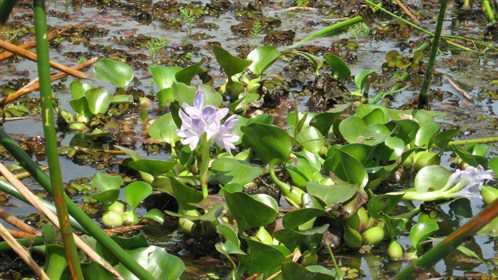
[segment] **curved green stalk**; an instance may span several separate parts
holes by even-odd
[[[7,182],[0,180],[0,191],[8,194],[28,204],[30,203],[11,185]],[[79,223],[71,216],[69,218],[71,223],[75,229],[79,231],[86,232],[85,231]],[[43,199],[41,199],[42,203],[50,210],[56,213],[56,209],[53,203],[50,202]]]
[[[30,247],[39,245],[43,245],[45,242],[45,241],[44,237],[40,236],[36,236],[38,237],[30,238],[20,238],[15,240],[20,244],[25,247]],[[0,242],[0,251],[12,250],[10,249],[12,249],[9,244],[8,245],[5,241],[1,241],[3,242]]]
[[[203,198],[206,198],[208,195],[208,178],[209,156],[209,142],[207,139],[207,135],[204,133],[202,137],[201,137],[199,149],[200,157],[199,171],[200,175],[200,179],[202,191]]]
[[[46,151],[50,173],[51,184],[53,187],[53,194],[62,237],[64,246],[64,251],[70,273],[73,279],[84,279],[76,246],[74,241],[73,232],[69,219],[66,204],[64,200],[64,190],[57,145],[58,145],[55,124],[53,108],[53,99],[51,85],[49,58],[45,4],[45,0],[34,0],[35,30],[37,43],[36,48],[38,57],[37,61],[41,95],[41,107]]]
[[[461,145],[474,144],[478,144],[493,143],[498,142],[498,136],[488,136],[490,137],[485,137],[470,139],[454,140],[449,142],[448,144],[451,145]]]
[[[302,203],[302,197],[304,193],[301,189],[297,188],[293,188],[288,184],[282,181],[277,177],[275,172],[274,165],[270,163],[269,168],[269,172],[272,179],[274,183],[278,186],[282,193],[293,206],[300,208]]]
[[[143,280],[155,280],[151,274],[137,263],[137,262],[111,238],[87,215],[83,211],[80,207],[76,204],[66,195],[64,195],[64,199],[67,205],[70,214],[76,219],[89,235],[93,237],[115,256],[123,265],[140,279]],[[53,194],[52,186],[51,186],[49,178],[24,150],[20,148],[18,144],[4,131],[3,127],[0,126],[0,144],[20,163],[22,167],[30,173],[33,177],[49,194]]]
[[[496,17],[495,12],[490,0],[483,0],[482,3],[482,5],[484,12],[491,24],[495,24],[496,22]]]
[[[479,230],[494,219],[498,214],[498,200],[495,200],[490,206],[485,209],[477,216],[461,227],[424,254],[424,255],[417,259],[395,276],[394,280],[412,279],[414,275],[417,271],[423,271],[428,269],[437,263],[441,259],[450,253],[455,251],[459,245],[465,241],[468,238],[476,234],[478,230]]]
[[[436,58],[440,40],[442,29],[444,19],[448,0],[441,0],[440,3],[441,4],[438,16],[436,28],[431,46],[431,54],[428,62],[424,80],[421,90],[419,95],[418,108],[430,109],[429,106],[429,97],[428,92],[431,82],[432,78],[432,74]]]

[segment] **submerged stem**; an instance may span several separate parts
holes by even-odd
[[[73,235],[73,231],[69,219],[67,208],[64,199],[64,189],[57,147],[58,143],[57,139],[56,132],[53,108],[53,99],[51,85],[49,61],[49,55],[47,35],[47,28],[45,6],[45,0],[34,0],[35,27],[36,39],[37,44],[36,48],[38,57],[37,61],[41,95],[41,107],[46,151],[50,173],[50,178],[53,189],[53,194],[62,237],[64,246],[64,250],[69,270],[73,279],[83,279],[83,274],[81,269],[80,262]]]

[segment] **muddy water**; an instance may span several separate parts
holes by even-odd
[[[134,86],[152,96],[155,90],[147,71],[147,66],[157,62],[169,65],[187,65],[208,57],[206,65],[215,81],[215,85],[220,85],[224,79],[210,51],[210,44],[218,42],[225,48],[233,53],[263,44],[266,33],[274,31],[295,31],[294,42],[311,32],[352,14],[360,4],[344,4],[350,1],[330,1],[338,4],[326,4],[323,8],[289,9],[294,1],[204,1],[180,1],[183,6],[198,7],[214,6],[222,7],[224,2],[233,3],[212,16],[207,15],[196,19],[191,27],[171,24],[178,17],[177,10],[153,11],[150,5],[158,5],[162,1],[110,1],[112,5],[105,7],[86,2],[79,8],[70,7],[63,1],[49,1],[51,14],[49,21],[50,27],[63,27],[69,25],[83,27],[84,32],[74,37],[82,36],[83,42],[64,40],[51,50],[51,59],[70,65],[77,63],[77,57],[114,56],[126,59],[135,66],[137,80]],[[448,113],[443,122],[468,130],[465,137],[475,137],[495,134],[498,112],[498,94],[496,85],[492,86],[490,82],[498,78],[498,67],[496,57],[479,56],[468,52],[445,52],[439,54],[436,70],[440,73],[434,80],[432,89],[439,93],[432,108]],[[383,17],[370,27],[371,36],[354,36],[350,32],[331,38],[322,39],[312,42],[315,47],[327,48],[343,39],[354,38],[358,47],[353,53],[354,58],[351,65],[353,74],[365,68],[374,69],[379,75],[383,74],[382,66],[385,62],[385,56],[388,51],[396,50],[409,57],[411,49],[406,47],[421,38],[414,35],[404,38],[393,37],[399,30],[389,30],[391,35],[377,40],[372,37],[390,18]],[[372,255],[367,257],[337,256],[342,263],[360,267],[362,275],[368,278],[375,278],[395,273],[399,270],[399,264],[392,264],[382,258]],[[12,59],[0,63],[0,89],[7,93],[5,85],[20,78],[31,80],[36,77],[36,66],[32,61]],[[444,34],[479,36],[486,25],[482,18],[466,21],[457,21],[456,9],[451,7],[445,23]],[[261,8],[261,14],[253,13],[254,17],[280,21],[280,24],[258,33],[253,30],[250,35],[233,32],[232,27],[245,22],[245,18],[240,16],[241,12],[249,10],[248,4],[257,9]],[[18,138],[33,137],[43,135],[39,115],[30,115],[24,119],[6,122],[5,130]],[[463,276],[465,271],[488,272],[484,264],[470,264],[449,261],[436,265],[436,270],[443,275]],[[66,182],[82,177],[91,177],[95,172],[95,168],[77,164],[65,157],[61,157],[64,178]],[[495,257],[495,242],[486,237],[476,237],[476,247],[486,260]],[[409,102],[418,91],[418,86],[410,85],[401,92],[395,95],[392,102],[393,106],[400,107]],[[62,107],[70,111],[68,86],[72,78],[57,82],[56,94]],[[28,7],[24,5],[15,10],[15,29],[24,26],[31,27]],[[148,38],[166,39],[169,45],[153,57],[145,46]],[[308,97],[300,95],[306,81],[298,81],[289,91],[301,102],[299,108],[306,110],[305,102]],[[424,6],[421,12],[424,27],[433,30],[435,10]],[[22,215],[31,213],[31,209],[12,199],[8,209]],[[278,63],[269,70],[269,75],[280,75],[285,77],[288,73],[284,63]],[[472,102],[466,101],[444,76],[457,82],[472,98]],[[73,135],[66,134],[62,143],[67,146]],[[472,210],[474,216],[480,209],[480,203],[472,203],[477,206]],[[459,217],[461,225],[468,219]],[[145,153],[138,143],[135,148]],[[105,34],[92,33],[91,30],[101,31]],[[37,98],[38,93],[32,93],[30,97]],[[496,153],[496,147],[492,146],[492,153]],[[249,14],[249,21],[253,20]]]

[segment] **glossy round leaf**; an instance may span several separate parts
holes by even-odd
[[[170,170],[175,166],[177,162],[173,159],[167,160],[149,160],[141,159],[132,161],[127,164],[128,167],[138,171],[144,172],[150,174],[154,176],[162,175],[166,173]]]
[[[143,200],[149,196],[152,192],[152,186],[149,184],[145,182],[141,181],[135,181],[135,182],[128,184],[124,189],[124,195],[127,202],[132,208],[137,208]]]
[[[252,72],[260,76],[274,61],[280,57],[280,52],[275,47],[269,46],[262,46],[264,47],[259,47],[253,50],[248,54],[247,59],[251,61],[249,68]]]
[[[176,78],[176,73],[177,73],[183,69],[181,67],[173,66],[171,67],[165,66],[154,65],[148,68],[152,76],[155,83],[159,89],[159,90],[163,90],[171,87],[173,83],[177,81]]]
[[[177,134],[178,127],[176,125],[174,121],[171,113],[168,113],[156,119],[151,125],[148,130],[148,132],[152,139],[158,141],[167,143],[171,145],[180,139]]]
[[[136,249],[127,251],[131,257],[136,261],[156,279],[167,280],[179,280],[185,269],[183,261],[179,258],[166,252],[164,248],[153,246],[148,246],[150,247]],[[125,280],[140,280],[123,265],[119,263],[116,267],[117,270]]]
[[[102,114],[106,113],[111,103],[112,99],[112,94],[106,90],[102,88],[93,88],[85,92],[88,107],[91,113],[95,115],[98,114]]]
[[[290,136],[285,131],[278,127],[270,125],[258,123],[252,123],[242,128],[244,144],[245,143],[250,146],[258,158],[266,162],[278,162],[287,161],[291,152],[292,144]]]
[[[428,191],[441,189],[445,186],[451,174],[451,172],[445,168],[439,165],[429,165],[431,166],[426,166],[419,170],[414,180],[414,186],[417,192],[423,193]]]
[[[333,172],[342,180],[362,187],[366,185],[368,181],[368,175],[366,170],[362,163],[355,158],[348,154],[334,147],[329,151],[329,152],[326,160],[324,166],[327,170]]]
[[[236,184],[243,185],[247,184],[251,182],[256,178],[262,175],[263,171],[261,167],[249,163],[244,161],[240,161],[232,158],[221,158],[213,161],[211,165],[211,169],[214,173],[211,179],[214,179],[222,184]]]
[[[307,222],[312,219],[317,217],[326,215],[325,211],[320,209],[312,208],[305,208],[301,209],[298,209],[294,211],[292,211],[284,215],[283,220],[283,224],[286,229],[288,229],[297,230],[299,226]]]
[[[347,201],[353,197],[358,190],[356,186],[346,183],[338,183],[334,185],[323,185],[313,182],[309,182],[306,187],[308,192],[312,195],[325,203],[327,207],[339,204]]]
[[[99,59],[95,65],[95,71],[96,77],[100,80],[108,82],[117,87],[125,88],[132,81],[134,77],[133,68],[129,65],[123,62],[116,60],[108,58]]]
[[[349,143],[357,143],[369,145],[376,145],[380,143],[384,142],[385,138],[390,135],[390,131],[386,126],[382,125],[373,125],[369,126],[361,119],[355,116],[352,116],[342,121],[339,125],[339,130],[341,134],[346,140]]]
[[[103,202],[111,202],[115,201],[118,197],[120,188],[123,183],[123,179],[119,176],[114,176],[101,172],[97,172],[92,179],[90,183],[96,192],[93,197],[97,200]]]
[[[232,193],[225,192],[224,193],[228,207],[232,216],[237,220],[241,229],[245,229],[264,226],[273,222],[277,216],[278,212],[278,203],[271,197],[264,194],[259,194],[256,196],[252,196],[242,192]]]

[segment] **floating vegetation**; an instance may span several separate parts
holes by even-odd
[[[33,5],[21,2],[12,10],[13,1],[0,1],[0,19],[3,23],[0,36],[7,51],[0,53],[3,126],[0,130],[1,151],[0,218],[16,227],[10,231],[0,226],[0,251],[14,251],[29,267],[8,266],[15,256],[9,252],[0,263],[0,275],[4,278],[37,277],[41,279],[283,279],[385,279],[474,277],[490,279],[497,276],[495,247],[498,228],[498,161],[496,146],[496,45],[483,30],[496,28],[496,8],[492,1],[464,2],[462,7],[403,1],[291,1],[287,3],[208,1],[187,3],[180,1],[87,1],[68,6],[37,0]],[[478,6],[481,11],[470,31],[443,24],[458,9],[465,11]],[[35,19],[34,40],[23,40]],[[46,11],[50,26],[60,26],[47,34]],[[37,61],[38,69],[25,60],[21,56]],[[436,28],[428,23],[437,17]],[[36,47],[36,55],[27,49]]]

